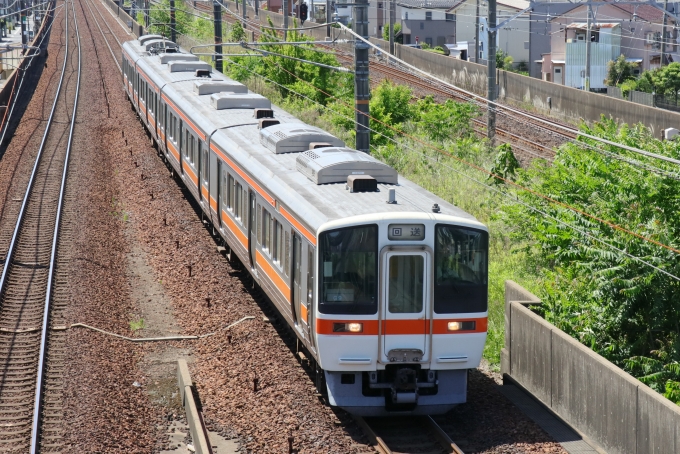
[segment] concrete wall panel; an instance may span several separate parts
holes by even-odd
[[[645,385],[640,384],[638,388],[637,453],[641,454],[645,453],[653,454],[677,453],[680,448],[680,407],[666,399]]]
[[[511,312],[512,325],[511,338],[512,353],[510,359],[510,368],[512,377],[526,389],[547,406],[551,406],[551,373],[552,369],[551,358],[551,325],[546,322],[539,316],[530,311],[520,304],[511,303]]]
[[[637,390],[639,382],[560,330],[554,329],[552,343],[553,353],[552,409],[568,422],[576,427],[588,436],[596,440],[610,453],[630,454],[636,452]]]

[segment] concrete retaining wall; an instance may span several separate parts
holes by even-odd
[[[538,298],[512,281],[507,281],[505,298],[506,316],[506,328],[505,347],[501,352],[502,373],[523,387],[573,427],[602,446],[607,452],[624,454],[675,453],[680,446],[680,408],[528,309],[528,305],[541,304]]]
[[[128,14],[121,8],[120,8],[119,4],[111,0],[103,0],[106,5],[130,28],[131,33],[137,37],[145,35],[146,33],[143,26],[137,23],[135,19]]]

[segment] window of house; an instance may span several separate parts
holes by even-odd
[[[424,22],[420,22],[420,29],[423,30],[424,28]]]
[[[426,21],[431,21],[432,19],[432,12],[430,11],[426,11],[425,16]]]
[[[445,19],[447,22],[451,22],[455,21],[455,16],[454,14],[446,13],[445,15]]]
[[[428,46],[432,47],[433,41],[431,37],[426,38],[425,40],[428,45]]]
[[[408,14],[408,12],[405,12],[405,20],[408,20],[409,19]]]

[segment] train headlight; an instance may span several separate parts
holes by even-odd
[[[474,331],[476,328],[476,321],[454,321],[452,322],[448,322],[448,326],[447,324],[448,331],[454,332],[459,331]]]
[[[363,323],[353,322],[349,323],[333,323],[333,332],[342,332],[359,333],[363,332]]]

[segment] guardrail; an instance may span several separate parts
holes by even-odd
[[[634,454],[660,454],[680,452],[680,408],[628,374],[531,311],[527,306],[542,304],[540,299],[513,281],[505,281],[505,346],[501,353],[501,370],[504,376],[524,388],[571,426],[600,445],[609,453]]]

